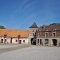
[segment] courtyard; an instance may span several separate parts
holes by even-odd
[[[60,60],[60,47],[49,47],[35,46],[31,46],[29,47],[28,47],[20,49],[20,48],[15,50],[7,51],[9,52],[0,53],[0,60]],[[10,46],[10,48],[11,48],[11,47]]]

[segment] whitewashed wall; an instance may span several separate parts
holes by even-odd
[[[7,39],[6,43],[10,43],[11,38],[5,38],[6,39]],[[0,42],[1,44],[1,39],[3,39],[3,43],[4,43],[4,37],[0,37]]]
[[[27,38],[21,38],[18,40],[21,40],[21,43],[24,44],[28,44],[29,39]],[[25,43],[22,41],[25,40]]]
[[[17,42],[15,41],[19,39],[17,38],[12,38],[12,43],[18,43],[18,40]]]
[[[29,38],[20,38],[19,40],[21,40],[21,44],[28,44],[29,40]],[[18,41],[18,38],[12,38],[12,43],[18,43],[16,44],[20,43]],[[11,38],[7,37],[9,38],[5,38],[7,39],[6,43],[10,43]],[[0,42],[1,44],[1,40],[2,38],[4,43],[4,37],[0,37]],[[25,40],[25,43],[22,41]],[[17,39],[17,42],[16,41]]]

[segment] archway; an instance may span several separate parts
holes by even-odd
[[[52,39],[54,47],[55,46],[57,46],[57,39]]]
[[[45,39],[45,46],[48,46],[49,42],[49,39]]]
[[[36,40],[33,39],[35,38],[31,38],[31,43],[32,45],[36,45]]]

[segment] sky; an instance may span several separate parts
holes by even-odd
[[[2,25],[6,27],[8,29],[27,29],[35,22],[36,22],[38,26],[47,25],[51,24],[52,23],[60,23],[60,0],[0,0],[0,25]]]

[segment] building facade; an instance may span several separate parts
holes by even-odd
[[[4,29],[0,29],[0,43],[5,44],[28,44],[29,42],[29,37],[28,39],[29,35],[29,31],[27,30],[12,30]]]
[[[48,46],[59,46],[60,44],[60,25],[51,25],[47,26],[43,26],[39,27],[36,33],[36,43],[37,45]]]
[[[29,30],[14,30],[4,29],[0,29],[0,43],[7,44],[5,43],[14,44],[30,44],[34,45],[47,46],[60,46],[60,24],[55,25],[51,25],[45,26],[45,25],[38,27],[36,23],[34,22],[29,28]]]
[[[32,26],[30,27],[30,33],[32,35],[32,37],[30,36],[30,38],[32,38],[33,37],[33,40],[31,39],[31,41],[32,43],[31,44],[35,44],[33,43],[35,39],[36,45],[40,45],[40,46],[60,46],[60,24],[57,24],[57,25],[48,25],[48,26],[43,25],[43,26],[40,27],[37,27],[37,24],[35,23],[32,24]],[[34,31],[35,30],[35,31]],[[34,33],[33,33],[34,32]]]
[[[31,42],[32,45],[36,45],[36,43],[35,32],[37,31],[38,27],[36,23],[34,22],[29,28],[29,38]]]

